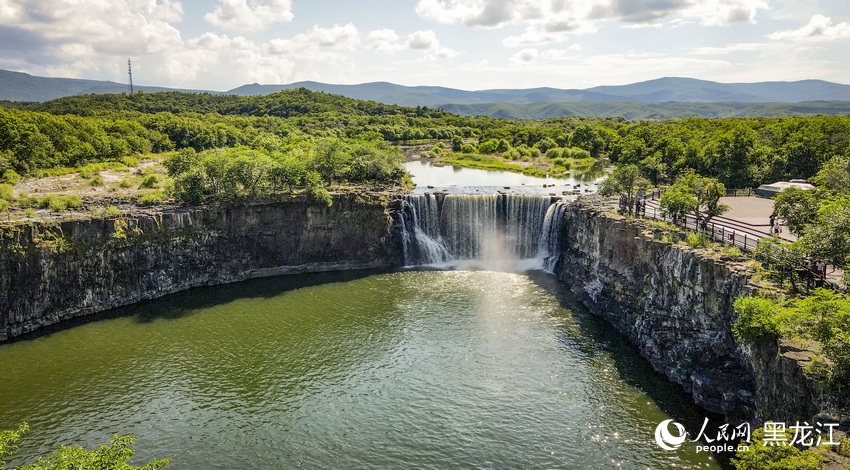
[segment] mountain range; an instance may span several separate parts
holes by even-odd
[[[248,84],[226,91],[191,90],[149,86],[135,86],[134,90],[143,92],[176,91],[250,96],[271,94],[286,89],[303,88],[346,96],[352,98],[408,106],[439,107],[458,114],[530,118],[551,117],[568,115],[621,116],[632,119],[649,117],[666,118],[692,115],[717,116],[822,114],[850,114],[850,86],[819,80],[806,80],[790,82],[722,83],[688,78],[668,77],[620,86],[599,86],[582,90],[553,88],[501,89],[470,91],[434,86],[406,86],[385,82],[377,82],[352,85],[338,85],[307,81],[281,85]],[[128,85],[109,81],[40,77],[18,72],[0,70],[0,100],[41,102],[72,95],[128,92]]]

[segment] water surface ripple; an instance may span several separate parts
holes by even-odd
[[[73,442],[91,447],[117,433],[137,435],[135,462],[171,456],[173,469],[220,468],[635,468],[713,468],[717,463],[688,446],[670,454],[655,447],[654,428],[662,419],[703,419],[679,392],[653,373],[623,340],[552,293],[549,276],[479,271],[406,271],[365,276],[327,275],[270,279],[223,287],[195,290],[125,309],[103,319],[0,347],[0,428],[9,429],[25,419],[34,429],[15,464]]]

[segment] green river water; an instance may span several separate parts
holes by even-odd
[[[14,463],[21,463],[70,443],[92,447],[118,433],[137,435],[135,464],[169,456],[172,469],[251,468],[717,468],[717,463],[688,443],[674,453],[660,450],[653,439],[656,424],[671,417],[697,430],[704,416],[680,390],[652,371],[621,336],[556,292],[554,278],[539,271],[524,274],[481,271],[406,271],[385,273],[328,274],[266,279],[221,287],[197,289],[102,315],[98,319],[0,346],[0,429],[10,429],[27,420],[33,430]]]

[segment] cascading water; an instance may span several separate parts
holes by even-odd
[[[404,198],[401,225],[406,265],[426,265],[441,264],[461,260],[523,260],[540,259],[544,269],[552,271],[558,258],[558,241],[564,205],[550,196],[509,194],[472,195],[468,194],[449,194],[443,195],[426,194],[422,195],[409,195]]]
[[[560,257],[560,231],[563,223],[564,215],[567,206],[562,200],[549,205],[544,220],[543,227],[539,239],[537,257],[543,259],[543,269],[548,272],[553,272]]]

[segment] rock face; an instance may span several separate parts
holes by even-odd
[[[824,409],[816,400],[816,383],[804,378],[800,361],[784,349],[767,345],[754,349],[737,344],[730,329],[735,319],[732,303],[737,296],[753,294],[746,267],[706,256],[697,250],[653,239],[638,226],[610,213],[617,205],[599,197],[581,198],[566,211],[562,237],[562,256],[556,271],[558,279],[570,286],[592,313],[601,316],[632,341],[655,369],[683,387],[699,405],[711,411],[724,414],[731,419],[807,420]]]
[[[300,199],[274,202],[175,210],[124,217],[65,222],[52,225],[32,225],[0,228],[0,342],[64,320],[125,305],[194,287],[234,282],[256,277],[295,273],[399,266],[404,262],[401,246],[393,231],[393,204],[383,197],[337,196],[330,208]]]

